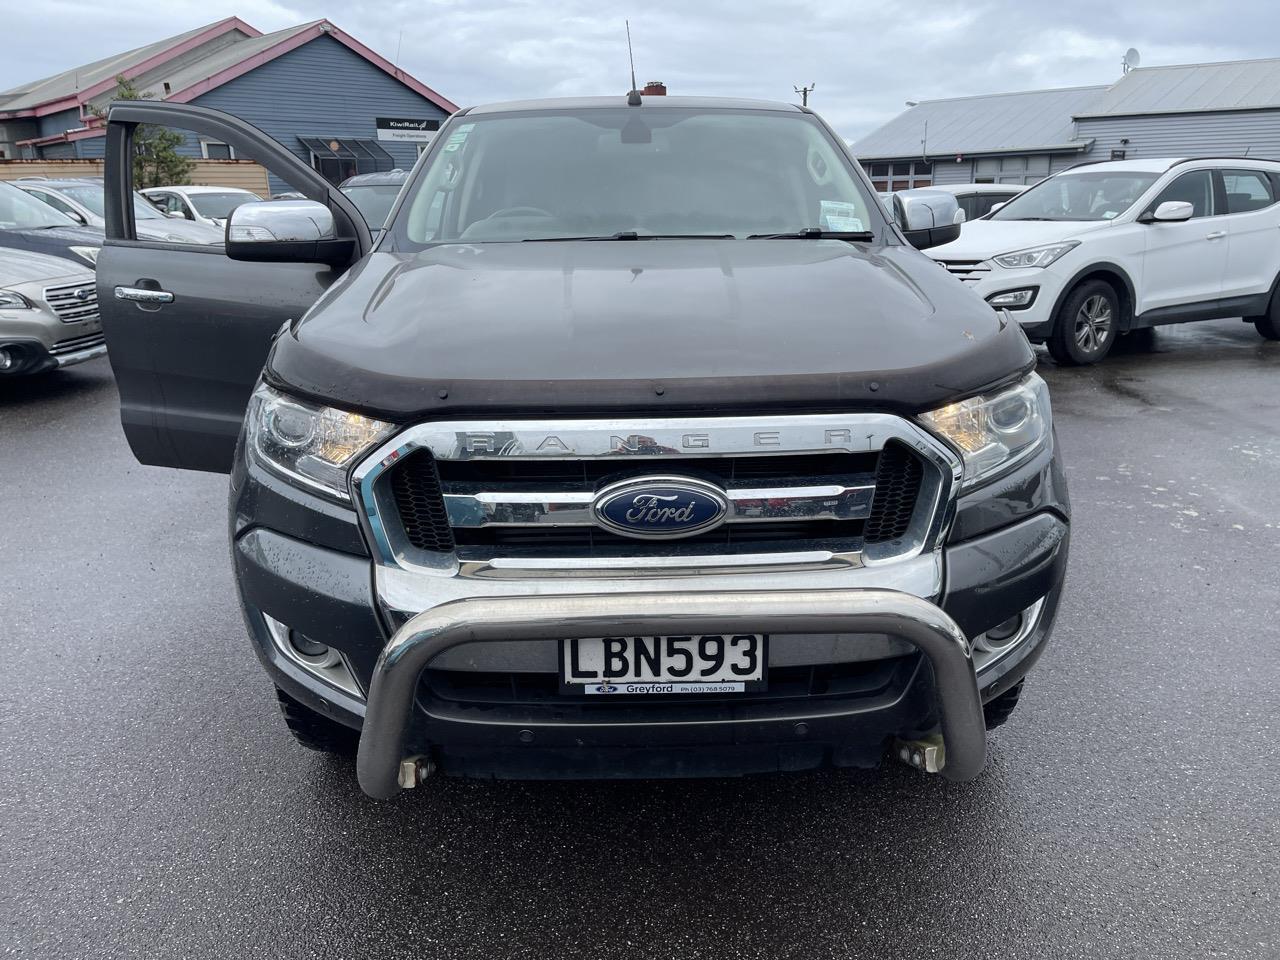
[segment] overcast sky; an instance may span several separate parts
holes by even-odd
[[[631,18],[638,81],[663,80],[672,93],[741,96],[799,101],[793,86],[817,83],[810,102],[845,136],[854,140],[904,109],[904,101],[1046,87],[1111,82],[1119,76],[1121,56],[1130,45],[1140,49],[1144,65],[1280,56],[1280,3],[1236,2],[1227,17],[1209,2],[1021,2],[961,3],[837,2],[833,0],[640,0],[629,5],[608,0],[394,0],[300,3],[209,0],[0,0],[5,52],[0,59],[0,91],[235,14],[265,32],[325,16],[373,49],[401,66],[460,105],[523,97],[624,93],[628,83],[623,17]]]

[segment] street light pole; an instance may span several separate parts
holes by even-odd
[[[793,87],[794,91],[802,96],[802,106],[807,107],[808,97],[815,87],[816,83],[812,83],[807,86]]]

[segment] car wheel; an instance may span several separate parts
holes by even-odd
[[[1017,684],[984,705],[983,710],[986,729],[991,730],[1004,724],[1018,704],[1025,681],[1020,680]]]
[[[1245,318],[1252,322],[1260,335],[1266,339],[1274,341],[1280,340],[1280,290],[1273,294],[1267,314]]]
[[[1064,365],[1085,365],[1099,362],[1109,353],[1116,339],[1120,317],[1120,302],[1114,288],[1105,281],[1093,280],[1083,283],[1070,293],[1059,312],[1048,345],[1050,353],[1057,362]]]
[[[276,693],[284,720],[295,740],[308,749],[342,755],[354,755],[358,746],[359,736],[357,732],[320,714],[296,700],[276,686]]]

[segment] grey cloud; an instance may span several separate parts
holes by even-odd
[[[0,63],[0,90],[235,13],[264,31],[326,16],[359,39],[402,66],[460,105],[511,98],[624,92],[628,82],[623,19],[631,16],[638,80],[665,80],[672,92],[797,100],[792,86],[817,82],[812,104],[846,137],[856,138],[902,110],[904,100],[1114,81],[1122,53],[1136,45],[1148,64],[1274,56],[1280,7],[1262,2],[1236,3],[1229,17],[1208,4],[1146,3],[878,3],[787,0],[648,0],[643,4],[578,0],[499,2],[495,0],[434,0],[328,3],[258,2],[244,6],[217,0],[115,0],[111,5],[61,0],[26,6],[5,0],[6,55]]]

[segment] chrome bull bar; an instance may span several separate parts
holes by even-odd
[[[436,656],[456,646],[472,642],[577,638],[612,635],[670,635],[752,633],[868,633],[898,636],[922,650],[932,664],[944,746],[942,775],[954,781],[972,780],[981,772],[986,760],[985,724],[967,637],[946,613],[929,602],[899,591],[860,588],[827,590],[776,590],[757,592],[626,593],[622,594],[477,598],[454,600],[415,615],[392,636],[379,657],[370,686],[357,759],[358,782],[365,794],[386,800],[415,781],[402,782],[402,764],[413,759],[406,756],[406,740],[420,674]]]

